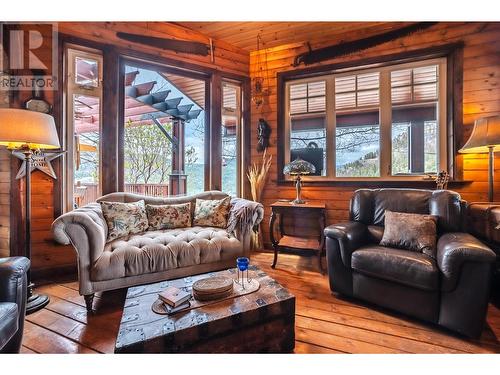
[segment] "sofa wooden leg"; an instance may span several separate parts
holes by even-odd
[[[93,310],[93,305],[94,295],[96,294],[90,294],[88,295],[84,295],[85,303],[86,303],[86,307],[88,312],[92,312]]]

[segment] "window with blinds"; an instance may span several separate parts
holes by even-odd
[[[446,136],[446,57],[409,63],[379,66],[375,68],[352,69],[329,73],[319,77],[286,81],[285,128],[287,132],[285,148],[287,162],[299,157],[314,164],[319,175],[329,179],[394,179],[403,178],[412,179],[447,170]]]
[[[380,173],[379,163],[380,145],[379,113],[380,97],[380,71],[371,72],[335,77],[335,106],[336,120],[335,125],[336,177],[378,177]]]
[[[343,76],[335,78],[335,109],[339,111],[359,108],[376,107],[379,105],[379,100],[380,72],[372,72],[368,73],[355,75]]]
[[[294,115],[299,114],[323,112],[326,110],[326,81],[319,81],[317,82],[311,82],[307,83],[290,85],[290,114]]]
[[[432,65],[410,69],[391,71],[391,100],[393,104],[399,104],[414,103],[437,100],[438,92],[438,65]]]
[[[390,76],[392,111],[392,158],[391,170],[393,175],[405,175],[437,173],[439,168],[438,151],[439,146],[438,127],[438,113],[439,99],[438,95],[439,73],[438,65],[431,65],[391,71]]]
[[[315,81],[290,85],[289,99],[289,115],[291,120],[289,144],[290,152],[290,159],[294,160],[298,158],[307,159],[315,166],[316,171],[313,175],[322,176],[326,176],[326,152],[327,148],[326,139],[326,80]]]

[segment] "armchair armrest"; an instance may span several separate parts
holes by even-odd
[[[27,273],[30,267],[30,262],[28,258],[22,257],[11,257],[0,259],[0,302],[8,302],[17,304],[17,330],[13,336],[0,348],[0,353],[18,353],[20,349],[23,335],[28,283],[27,277]]]
[[[91,263],[98,259],[104,248],[107,236],[107,225],[104,219],[100,205],[97,203],[92,203],[62,215],[52,223],[52,230],[55,241],[64,245],[72,244],[76,251],[79,258]]]
[[[495,253],[487,246],[473,236],[467,233],[457,232],[453,233],[446,233],[439,238],[437,245],[437,263],[440,270],[443,275],[443,289],[450,289],[454,286],[460,274],[461,269],[464,263],[468,262],[475,263],[491,263],[495,261],[496,257]]]
[[[236,237],[242,242],[246,249],[249,249],[251,234],[252,230],[256,231],[264,216],[264,209],[262,204],[242,198],[232,198],[230,214],[228,222],[227,231],[235,234]]]
[[[350,267],[351,255],[353,251],[367,243],[368,235],[367,226],[361,222],[349,221],[328,226],[324,232],[326,237],[328,238],[337,240],[339,245],[342,261],[346,267]]]
[[[30,266],[30,261],[24,257],[9,257],[0,259],[0,302],[12,302],[21,305],[21,301],[25,299],[25,294],[20,293],[20,289],[22,288],[23,279],[28,271]]]

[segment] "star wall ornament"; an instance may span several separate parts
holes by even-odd
[[[64,151],[48,152],[43,152],[38,150],[33,152],[32,156],[31,169],[30,173],[37,169],[41,171],[51,177],[57,179],[55,172],[51,164],[51,162],[65,153]],[[21,152],[15,150],[12,154],[16,157],[23,161],[23,162],[16,176],[16,180],[25,177],[26,167],[25,155]]]

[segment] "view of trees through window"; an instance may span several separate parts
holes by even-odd
[[[131,66],[126,66],[126,81],[124,148],[124,168],[125,190],[142,194],[157,196],[167,196],[170,192],[169,185],[173,180],[177,184],[185,184],[185,193],[190,194],[204,191],[204,186],[205,96],[205,82],[200,80],[164,72]],[[178,165],[174,165],[173,152],[184,153]]]
[[[228,82],[223,82],[222,119],[221,131],[222,143],[222,150],[221,167],[222,177],[222,191],[232,196],[238,195],[238,185],[237,181],[238,175],[238,146],[239,148],[238,138],[241,122],[241,94],[240,87],[236,84]]]
[[[336,128],[336,175],[339,177],[376,177],[380,175],[379,151],[380,143],[380,133],[378,125],[361,125],[359,126],[342,126]]]

